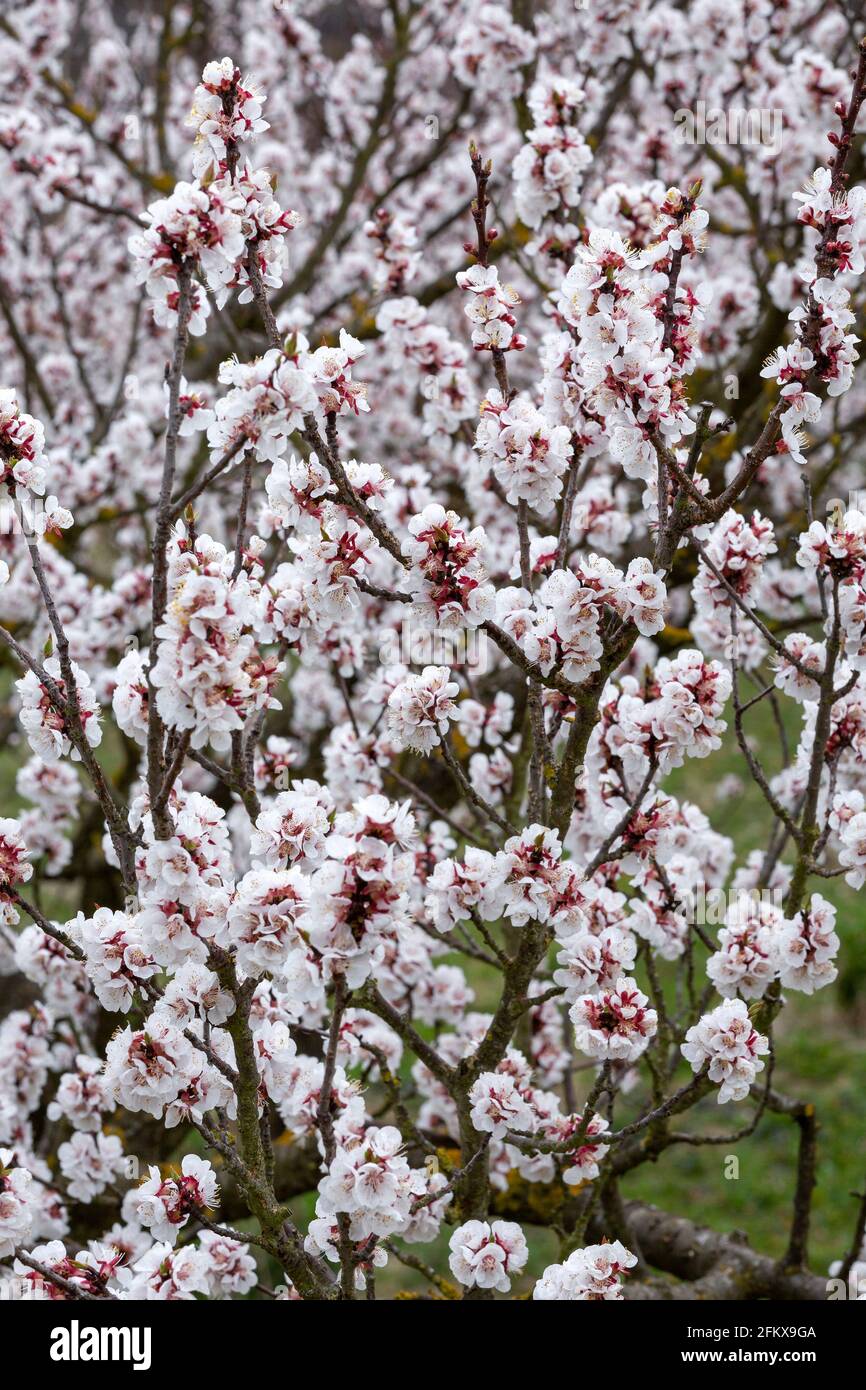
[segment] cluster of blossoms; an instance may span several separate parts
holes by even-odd
[[[414,598],[413,613],[421,625],[442,629],[464,626],[478,627],[492,611],[494,594],[493,585],[483,583],[485,575],[481,559],[485,537],[483,529],[479,527],[467,533],[461,526],[457,515],[433,502],[409,522],[410,537],[403,542],[403,553],[409,562],[405,585]]]
[[[250,849],[252,857],[271,870],[296,864],[310,867],[321,861],[324,856],[334,808],[332,799],[327,789],[316,783],[296,782],[291,789],[280,793],[260,811],[251,834]]]
[[[233,287],[242,287],[241,302],[254,298],[247,259],[253,257],[267,285],[280,287],[285,234],[299,222],[296,213],[282,210],[274,198],[268,170],[237,166],[239,145],[269,128],[261,116],[262,94],[245,85],[231,58],[207,64],[187,122],[197,130],[192,183],[178,182],[170,196],[150,204],[145,214],[147,229],[130,237],[128,244],[137,281],[146,287],[158,325],[172,327],[176,323],[184,286],[188,301],[189,332],[202,335],[210,310],[207,296],[193,278],[198,275],[221,308]]]
[[[229,57],[206,64],[200,83],[195,90],[192,109],[186,123],[195,130],[196,149],[193,162],[193,172],[197,179],[210,172],[217,175],[224,171],[229,159],[229,150],[267,130],[269,125],[262,117],[263,94],[252,84],[243,84],[241,72]]]
[[[45,873],[52,876],[60,874],[71,861],[73,849],[70,836],[74,829],[81,796],[81,783],[74,769],[64,762],[45,762],[34,754],[16,773],[16,792],[26,801],[32,803],[32,807],[23,811],[20,817],[21,831],[34,858],[39,859]]]
[[[472,1121],[476,1130],[501,1138],[511,1129],[518,1130],[527,1128],[532,1122],[532,1109],[524,1098],[514,1077],[506,1073],[485,1073],[474,1084],[469,1096],[472,1103]]]
[[[482,404],[480,421],[476,433],[475,447],[486,466],[490,468],[511,504],[522,500],[541,510],[551,507],[561,493],[561,479],[571,459],[571,434],[565,425],[551,425],[540,410],[518,395],[507,401],[498,390],[492,390]]]
[[[461,702],[458,711],[457,720],[462,736],[469,747],[476,748],[483,741],[493,749],[500,747],[512,728],[515,702],[509,692],[499,691],[488,706],[470,698]]]
[[[193,1155],[187,1155],[182,1159],[181,1172],[177,1177],[162,1178],[158,1168],[151,1165],[148,1178],[130,1196],[135,1218],[141,1226],[150,1230],[154,1240],[174,1246],[179,1233],[189,1220],[190,1215],[203,1212],[216,1206],[218,1201],[218,1188],[216,1178],[210,1163]]]
[[[460,1225],[452,1234],[449,1244],[450,1252],[449,1265],[456,1279],[464,1286],[508,1292],[511,1286],[511,1278],[522,1270],[528,1258],[528,1247],[520,1226],[513,1222],[497,1221],[490,1223],[473,1220]]]
[[[663,773],[681,765],[686,757],[704,758],[720,746],[727,724],[721,717],[732,686],[730,671],[718,661],[707,661],[699,651],[682,648],[675,658],[660,658],[645,685],[632,676],[624,676],[603,695],[601,706],[601,719],[591,738],[587,754],[587,765],[601,780],[614,761],[623,768],[628,786],[638,785],[653,760]],[[618,822],[613,812],[620,801],[612,799],[610,822]]]
[[[414,249],[418,239],[416,227],[401,216],[396,216],[385,209],[378,209],[374,219],[365,224],[365,234],[375,242],[378,267],[376,279],[377,288],[389,294],[401,294],[407,282],[413,279],[423,258],[421,252]]]
[[[0,394],[0,482],[11,490],[20,487],[38,496],[44,495],[48,462],[44,449],[45,438],[43,425],[32,416],[22,411],[14,389],[3,388]]]
[[[427,883],[426,910],[438,931],[450,931],[455,924],[478,917],[491,922],[503,916],[518,926],[533,920],[549,924],[560,948],[553,978],[570,1004],[614,990],[623,977],[628,984],[641,936],[668,961],[682,957],[689,934],[688,904],[698,887],[705,891],[723,883],[732,854],[731,843],[711,832],[694,807],[685,816],[674,801],[650,797],[633,813],[620,850],[641,894],[628,902],[624,894],[610,891],[602,869],[593,878],[582,880],[573,862],[562,859],[562,845],[554,832],[537,825],[510,839],[497,855],[468,847],[461,860],[443,859],[435,867]],[[608,806],[602,802],[601,814],[614,826],[622,820],[622,802]],[[679,841],[698,852],[700,857],[684,853]],[[664,861],[667,870],[663,882],[656,861]],[[705,841],[700,849],[694,840],[699,834]]]
[[[502,92],[508,97],[515,97],[520,89],[520,69],[531,63],[536,53],[537,42],[532,33],[513,21],[510,10],[504,6],[485,2],[468,16],[457,32],[451,62],[457,79],[468,86],[477,87],[483,92]]]
[[[728,656],[732,647],[731,589],[746,606],[764,607],[764,578],[765,562],[777,549],[772,523],[755,510],[749,519],[730,509],[718,522],[704,547],[705,560],[701,557],[692,593],[696,614],[692,629],[696,639],[708,654],[719,657]],[[740,667],[752,670],[765,655],[765,644],[754,624],[744,620],[736,628],[737,645],[736,656]]]
[[[852,272],[860,275],[864,270],[863,244],[866,239],[866,190],[858,187],[848,190],[841,196],[834,192],[833,179],[830,169],[820,167],[812,174],[804,190],[793,195],[801,205],[798,215],[798,221],[819,233],[826,234],[822,238],[821,253],[831,260],[836,273]]]
[[[793,195],[801,204],[797,220],[818,233],[813,262],[806,271],[808,301],[794,308],[789,316],[796,326],[797,338],[790,346],[778,348],[766,361],[761,375],[776,380],[780,387],[782,447],[796,463],[803,465],[804,425],[816,423],[821,413],[821,399],[812,388],[821,382],[830,398],[840,396],[850,389],[858,355],[856,335],[848,331],[855,320],[848,289],[836,279],[847,272],[861,273],[864,265],[862,249],[866,236],[866,190],[858,187],[840,192],[829,169],[820,166],[811,176],[804,191]]]
[[[708,219],[706,212],[695,207],[693,199],[672,188],[659,209],[660,223],[656,240],[643,251],[635,251],[615,230],[592,229],[586,244],[576,247],[576,260],[563,280],[558,305],[560,314],[579,334],[577,353],[579,376],[587,407],[604,421],[612,457],[621,464],[626,476],[654,484],[657,467],[657,440],[670,448],[696,429],[686,410],[684,376],[694,369],[697,329],[708,294],[675,287],[672,305],[667,304],[671,261],[701,250],[701,235]]]
[[[151,979],[159,968],[149,949],[149,943],[141,921],[122,912],[100,907],[89,919],[81,912],[68,926],[70,936],[83,951],[85,969],[96,996],[103,1008],[111,1012],[128,1012],[141,982]]]
[[[430,1226],[437,1230],[451,1197],[450,1192],[437,1199],[435,1194],[448,1184],[440,1173],[428,1177],[426,1169],[411,1169],[403,1152],[403,1138],[394,1126],[384,1126],[348,1136],[346,1142],[339,1147],[319,1187],[315,1218],[309,1227],[307,1248],[336,1257],[332,1246],[338,1242],[338,1217],[349,1217],[348,1238],[361,1246],[373,1236],[384,1238],[400,1234],[406,1240],[430,1238]],[[422,1217],[417,1229],[413,1230],[419,1210]],[[423,1202],[428,1195],[435,1200]]]
[[[33,866],[28,859],[29,850],[22,833],[20,823],[15,819],[3,817],[0,821],[0,889],[14,887],[29,880],[33,872]]]
[[[738,895],[727,914],[725,925],[719,934],[719,949],[707,962],[707,975],[723,997],[732,997],[739,993],[745,999],[760,998],[778,973],[777,944],[784,920],[781,908],[756,896]]]
[[[264,642],[276,641],[303,654],[312,665],[335,659],[341,674],[348,677],[363,664],[363,646],[355,625],[361,603],[361,586],[365,581],[366,568],[375,558],[375,543],[365,538],[355,522],[348,521],[341,525],[337,513],[329,513],[338,524],[335,538],[323,527],[321,539],[297,540],[290,544],[297,557],[295,561],[280,564],[259,596],[259,634]]]
[[[807,572],[828,577],[836,585],[840,620],[846,658],[852,669],[859,672],[866,670],[866,510],[854,508],[844,511],[840,508],[830,515],[826,524],[816,521],[799,538],[797,561]],[[813,643],[813,664],[817,677],[823,672],[824,660],[823,644]],[[817,691],[814,681],[811,688],[802,698],[815,700]],[[829,637],[832,625],[828,618],[825,628]],[[810,640],[799,634],[804,644]]]
[[[28,1259],[39,1263],[39,1271],[21,1259],[14,1262],[15,1273],[38,1290],[33,1296],[55,1300],[71,1296],[65,1291],[71,1284],[83,1297],[157,1301],[193,1301],[198,1294],[220,1299],[244,1295],[257,1283],[255,1263],[246,1244],[209,1230],[200,1231],[197,1243],[188,1243],[174,1250],[169,1242],[152,1244],[133,1222],[129,1221],[122,1227],[115,1227],[111,1233],[116,1243],[91,1241],[89,1247],[71,1256],[61,1239],[51,1240],[28,1251]],[[51,1282],[51,1275],[59,1276],[58,1283]]]
[[[555,668],[571,683],[580,684],[601,667],[603,620],[612,613],[632,623],[646,636],[663,629],[666,591],[662,576],[653,570],[652,563],[642,556],[631,561],[625,574],[606,558],[591,554],[580,559],[572,569],[554,569],[532,597],[525,589],[504,588],[496,593],[496,621],[546,677]]]
[[[0,1258],[7,1258],[28,1236],[32,1226],[31,1186],[32,1176],[26,1168],[15,1164],[13,1151],[0,1148]]]
[[[538,1084],[539,1079],[558,1085],[560,1070],[553,1057],[561,1052],[564,1040],[560,1018],[556,1027],[545,1003],[532,1012],[533,1028],[540,1046],[534,1043],[532,1062],[512,1046],[495,1072],[482,1072],[469,1091],[472,1125],[479,1134],[490,1136],[492,1179],[497,1186],[506,1187],[509,1170],[514,1168],[529,1181],[551,1181],[559,1174],[564,1183],[577,1186],[597,1178],[607,1122],[599,1113],[564,1114],[559,1094]],[[468,1049],[470,1054],[479,1039],[471,1037]]]
[[[57,1154],[60,1170],[65,1179],[70,1196],[82,1202],[89,1202],[102,1193],[112,1179],[123,1171],[123,1156],[121,1140],[117,1136],[100,1133],[74,1132],[70,1140],[60,1145]]]
[[[169,552],[168,601],[164,622],[155,629],[160,641],[158,658],[149,677],[156,690],[156,706],[167,727],[187,733],[192,746],[228,747],[233,731],[239,730],[250,713],[273,706],[272,689],[280,669],[277,662],[260,654],[253,632],[259,583],[254,569],[236,568],[233,554],[207,536],[190,539],[180,524]]]
[[[129,238],[129,249],[134,261],[137,277],[153,303],[155,320],[161,326],[172,327],[177,320],[181,297],[181,269],[189,276],[194,269],[200,271],[208,288],[225,298],[246,250],[241,217],[242,199],[227,180],[219,180],[204,189],[196,183],[178,183],[169,198],[157,200],[148,209],[149,228]],[[209,307],[204,291],[196,286],[187,290],[191,306],[189,322],[191,334],[202,335],[205,330]]]
[[[628,977],[634,966],[638,943],[630,925],[639,935],[647,936],[656,924],[651,908],[637,902],[630,922],[625,916],[609,921],[593,912],[585,912],[579,926],[573,931],[558,931],[558,941],[561,947],[557,955],[558,968],[553,973],[553,981],[564,990],[564,998],[570,1005],[587,996],[613,989],[621,978]],[[642,910],[649,912],[649,921],[645,924],[638,915]],[[661,940],[654,943],[664,955],[665,941],[661,933]]]
[[[802,703],[814,703],[819,697],[821,679],[824,673],[826,658],[826,651],[823,643],[814,640],[804,633],[794,633],[785,638],[777,658],[774,685],[790,698]]]
[[[637,1257],[618,1241],[586,1247],[574,1251],[564,1263],[548,1266],[534,1287],[532,1299],[542,1301],[622,1301],[622,1276],[637,1263]]]
[[[107,1100],[102,1075],[102,1068],[100,1060],[81,1053],[75,1060],[75,1071],[66,1072],[61,1077],[53,1100],[48,1109],[48,1119],[58,1120],[63,1116],[76,1130],[85,1132],[100,1130],[103,1112],[107,1109]]]
[[[726,1001],[702,1017],[697,1024],[688,1030],[681,1052],[696,1074],[706,1068],[709,1080],[719,1086],[718,1103],[744,1099],[756,1077],[765,1067],[760,1057],[769,1051],[768,1040],[755,1031],[745,1003],[740,998]]]
[[[154,1244],[130,1265],[121,1267],[117,1274],[123,1298],[140,1301],[191,1301],[198,1295],[210,1294],[206,1251],[197,1246],[189,1244],[174,1251],[168,1243]]]
[[[408,676],[394,687],[388,699],[388,717],[390,733],[399,747],[411,748],[423,753],[428,753],[441,742],[441,738],[447,733],[449,722],[456,717],[455,698],[459,691],[458,683],[450,679],[450,670],[445,667],[427,666],[420,674]]]
[[[562,1029],[543,1022],[547,1006],[543,1004],[533,1012],[533,1026],[543,1046],[534,1046],[532,1063],[512,1046],[497,1071],[483,1073],[470,1089],[472,1125],[481,1134],[490,1134],[491,1176],[495,1185],[506,1188],[509,1171],[514,1168],[529,1181],[552,1181],[558,1174],[565,1184],[577,1186],[597,1178],[608,1122],[598,1114],[563,1113],[559,1095],[536,1084],[535,1075],[558,1083],[561,1068],[544,1066],[551,1049],[561,1050],[563,1042]]]
[[[65,709],[71,695],[61,671],[60,658],[51,656],[45,663],[44,672],[51,682],[49,686],[31,669],[16,683],[21,705],[19,717],[33,751],[45,762],[51,762],[69,754],[75,761],[81,758],[80,747],[74,746],[72,725]],[[83,731],[87,744],[92,748],[99,746],[102,736],[99,705],[88,674],[73,661],[71,669],[79,715],[76,722]]]
[[[592,161],[592,153],[576,126],[575,119],[586,94],[576,83],[555,79],[534,84],[527,101],[535,123],[526,136],[526,143],[514,160],[512,171],[515,185],[515,203],[522,221],[529,227],[538,228],[547,217],[566,214],[577,205],[583,172]]]
[[[527,340],[516,330],[516,320],[512,311],[520,301],[520,296],[512,286],[500,284],[497,266],[483,266],[479,264],[457,274],[457,285],[472,296],[464,311],[472,326],[472,344],[476,351],[490,350],[499,352],[522,351]]]
[[[845,876],[846,882],[856,889],[860,888],[866,880],[866,800],[860,791],[853,789],[838,795],[834,798],[830,819],[831,826],[835,831],[840,843],[839,862],[847,871]]]
[[[344,975],[350,987],[358,987],[393,948],[394,939],[410,928],[409,898],[414,872],[415,821],[408,804],[390,803],[384,796],[374,795],[357,802],[352,811],[338,815],[326,846],[326,860],[311,875],[307,914],[303,925],[328,979]]]
[[[252,450],[256,458],[276,462],[286,450],[288,436],[303,423],[304,415],[315,408],[317,399],[310,374],[302,369],[297,358],[283,355],[275,347],[250,364],[229,359],[220,366],[220,381],[231,388],[217,403],[215,420],[208,430],[208,440],[213,450],[227,450],[239,441]]]
[[[39,1263],[40,1268],[36,1270],[22,1259],[16,1258],[13,1264],[15,1275],[31,1288],[30,1297],[57,1301],[72,1297],[104,1298],[113,1281],[123,1277],[122,1262],[125,1254],[112,1245],[94,1241],[90,1245],[73,1256],[68,1253],[62,1241],[58,1239],[34,1246],[28,1253],[28,1259]],[[64,1281],[63,1285],[53,1282],[43,1271]],[[70,1293],[64,1291],[71,1285]]]
[[[240,445],[251,451],[257,459],[277,464],[285,453],[290,435],[303,426],[306,416],[317,409],[334,414],[356,414],[369,411],[364,384],[353,379],[352,367],[366,352],[362,343],[342,329],[338,346],[310,350],[309,342],[300,331],[280,349],[272,348],[252,362],[240,362],[234,358],[226,359],[219,368],[220,382],[232,388],[216,401],[214,421],[208,429],[208,442],[213,450],[226,452]],[[328,490],[317,474],[315,483],[307,477],[303,486],[295,488],[297,505],[321,495]],[[280,520],[287,527],[295,519],[291,512]],[[319,460],[314,455],[307,466],[315,470]]]
[[[106,1092],[114,1103],[134,1112],[143,1112],[163,1121],[169,1129],[190,1119],[201,1120],[208,1110],[224,1106],[230,1115],[236,1111],[236,1096],[222,1071],[209,1061],[204,1051],[162,1013],[154,1011],[145,1027],[134,1030],[128,1026],[113,1035],[106,1048],[104,1078]],[[214,1044],[226,1054],[221,1060],[230,1062],[230,1039],[226,1033],[215,1034]]]
[[[789,921],[773,903],[746,893],[737,897],[731,907],[719,937],[720,949],[707,961],[707,974],[722,995],[728,997],[738,993],[744,998],[761,998],[773,979],[779,979],[784,987],[808,994],[833,982],[837,974],[834,960],[840,944],[835,928],[836,909],[817,893],[812,895],[809,907],[799,912]]]
[[[777,939],[779,977],[783,986],[807,994],[832,983],[838,974],[834,961],[841,942],[835,931],[836,909],[819,894],[813,892],[809,903],[790,922],[786,922]]]
[[[577,886],[578,876],[574,866],[562,860],[562,846],[556,831],[534,823],[506,841],[503,849],[494,855],[479,849],[467,848],[462,862],[444,858],[437,864],[428,882],[427,908],[440,928],[446,930],[478,908],[482,917],[490,921],[504,915],[517,927],[530,921],[574,924],[580,911],[580,897]]]
[[[571,1007],[570,1014],[575,1030],[575,1042],[578,1049],[596,1060],[606,1061],[633,1062],[640,1056],[656,1033],[658,1022],[657,1011],[647,1007],[648,999],[631,979],[621,977],[611,989],[579,998]]]

